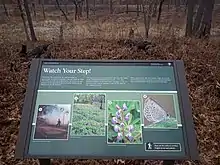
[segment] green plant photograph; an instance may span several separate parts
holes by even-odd
[[[95,94],[87,93],[89,94],[81,93],[79,94],[74,94],[74,101],[72,113],[72,125],[70,133],[70,136],[104,136],[105,134],[105,113],[106,109],[105,102],[105,94]]]
[[[168,118],[164,121],[163,121],[156,123],[155,123],[148,125],[148,128],[164,128],[164,129],[179,128],[177,127],[177,123],[178,123],[176,118],[170,117]]]
[[[135,100],[111,100],[113,101],[108,101],[107,107],[108,111],[108,136],[108,143],[129,144],[142,144],[142,131],[140,113],[140,102]]]

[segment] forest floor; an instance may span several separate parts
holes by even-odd
[[[97,25],[97,21],[94,26],[88,25],[85,20],[75,24],[70,23],[64,31],[64,42],[59,44],[57,33],[59,30],[60,21],[56,22],[53,18],[45,21],[34,22],[39,40],[37,44],[53,41],[51,52],[53,58],[71,59],[111,59],[156,60],[163,60],[167,59],[172,60],[180,59],[184,61],[189,91],[189,94],[192,106],[200,159],[199,163],[184,161],[177,162],[177,164],[186,165],[194,164],[207,165],[219,165],[220,159],[220,144],[219,140],[220,134],[220,73],[220,39],[201,40],[195,39],[185,38],[180,35],[176,35],[176,33],[181,34],[175,27],[168,31],[166,26],[164,31],[161,30],[163,26],[158,27],[160,32],[155,35],[150,35],[150,38],[156,45],[150,53],[146,53],[141,51],[136,51],[123,47],[117,43],[117,39],[125,37],[131,25],[132,19],[116,17],[115,19],[120,23],[114,23],[114,19],[107,16],[99,19],[104,21]],[[0,25],[0,101],[0,147],[0,164],[3,165],[34,165],[38,162],[32,159],[28,160],[15,160],[14,155],[16,141],[19,128],[21,113],[26,89],[28,72],[28,63],[21,58],[18,53],[24,40],[25,36],[23,32],[21,20],[17,18],[11,18],[12,19]],[[136,165],[159,165],[160,161],[130,160],[122,161],[110,160],[53,160],[53,165],[64,164],[79,165],[83,164],[88,165],[102,165],[106,164],[113,165],[117,164]],[[141,23],[134,21],[132,25],[136,25],[135,37],[143,36]],[[71,31],[71,26],[76,27],[79,25],[78,31]],[[158,32],[157,25],[152,25],[156,27],[151,29],[151,34],[154,30]],[[83,28],[79,24],[86,26],[84,31],[80,32]],[[58,27],[56,32],[54,29],[46,29],[54,27]],[[16,63],[15,67],[11,68],[12,62]],[[179,27],[184,27],[180,22]],[[43,28],[39,28],[41,23]],[[216,30],[220,27],[215,26]],[[126,28],[123,30],[118,30],[122,28]],[[125,26],[127,22],[130,22]]]

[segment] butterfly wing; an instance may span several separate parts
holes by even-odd
[[[144,115],[147,120],[154,123],[157,123],[164,120],[166,117],[166,112],[157,102],[150,98],[148,98],[145,100],[144,107]]]
[[[154,120],[152,116],[152,112],[154,107],[153,108],[153,103],[150,98],[147,98],[144,103],[144,117],[150,122],[154,122]]]

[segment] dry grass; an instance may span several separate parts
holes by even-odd
[[[200,153],[200,165],[219,165],[220,153],[220,145],[219,141],[220,133],[220,90],[216,85],[220,80],[220,39],[205,41],[192,39],[188,39],[175,34],[180,34],[183,27],[182,23],[178,23],[178,26],[174,25],[169,32],[167,26],[169,18],[175,20],[175,18],[168,15],[162,16],[167,19],[162,22],[163,26],[157,26],[153,24],[150,34],[152,40],[157,46],[149,55],[141,51],[137,52],[123,47],[117,44],[116,39],[120,38],[127,37],[127,32],[130,26],[135,27],[135,36],[138,38],[144,35],[142,20],[120,15],[111,18],[108,16],[97,19],[94,18],[89,21],[83,20],[71,23],[66,23],[64,29],[64,36],[65,40],[63,44],[57,42],[59,34],[59,28],[62,22],[58,20],[48,19],[44,21],[39,20],[34,22],[38,39],[45,42],[54,41],[52,48],[52,55],[54,58],[75,59],[138,59],[146,60],[153,59],[172,59],[180,59],[184,60],[189,91],[193,109],[193,116],[196,127],[198,146]],[[0,151],[0,165],[6,165],[10,164],[17,165],[28,164],[33,165],[37,164],[36,160],[28,160],[20,161],[14,159],[14,152],[18,131],[21,114],[20,110],[23,105],[24,95],[27,82],[28,67],[24,60],[18,56],[18,50],[23,42],[25,37],[22,27],[22,23],[16,18],[11,18],[10,22],[0,25],[0,101],[0,127],[1,125],[0,134],[1,134],[0,141],[1,146]],[[52,164],[91,165],[100,165],[107,164],[112,165],[116,164],[149,165],[159,165],[160,161],[150,161],[126,160],[124,163],[111,160],[54,160]],[[186,161],[176,163],[183,165],[198,164],[198,163]],[[17,64],[15,70],[10,71],[10,63],[14,61]]]
[[[219,89],[216,88],[216,84],[219,67],[219,57],[220,47],[218,42],[212,41],[203,41],[180,38],[170,37],[169,38],[161,36],[160,38],[153,38],[153,41],[158,45],[150,55],[147,55],[143,52],[134,52],[118,45],[115,40],[95,39],[73,39],[67,42],[62,45],[58,44],[54,44],[52,54],[54,58],[77,59],[141,59],[145,60],[150,59],[181,59],[185,61],[190,98],[192,102],[194,122],[195,122],[199,149],[200,153],[201,165],[217,165],[217,159],[220,149],[219,145],[220,127],[218,126],[220,122],[220,101]],[[27,65],[16,54],[16,48],[20,45],[7,45],[7,47],[11,49],[5,49],[4,54],[7,58],[4,58],[1,66],[3,66],[0,71],[2,76],[1,79],[1,98],[3,101],[1,104],[1,119],[1,133],[2,155],[1,159],[2,163],[11,164],[35,164],[35,160],[15,161],[13,157],[15,145],[19,126],[20,112],[23,102],[28,70]],[[54,164],[61,162],[68,162],[74,164],[104,164],[107,162],[95,160],[91,161],[82,161],[78,160],[72,161],[68,161],[54,160]],[[17,71],[9,71],[11,61],[16,60],[17,64]],[[126,161],[126,164],[133,164],[135,161]],[[112,161],[108,161],[109,164],[117,164]],[[187,165],[187,162],[178,162],[181,164]],[[157,162],[151,162],[151,165],[159,163]],[[139,164],[145,161],[136,161]],[[150,164],[148,160],[144,164]],[[7,116],[6,118],[2,116]]]

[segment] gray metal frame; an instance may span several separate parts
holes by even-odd
[[[30,127],[31,123],[31,117],[33,113],[33,100],[34,96],[36,93],[37,84],[36,82],[39,77],[37,76],[39,71],[40,71],[40,65],[39,60],[34,60],[31,65],[29,73],[28,81],[28,85],[26,91],[25,98],[23,106],[21,119],[20,122],[20,127],[18,136],[18,140],[16,146],[16,148],[15,157],[22,158],[26,157],[24,152],[26,148],[27,140],[31,137],[28,137],[28,128]]]
[[[186,77],[185,72],[184,65],[183,61],[176,61],[176,69],[177,73],[179,90],[177,91],[180,93],[181,99],[180,98],[182,105],[179,107],[182,107],[182,112],[184,120],[184,123],[186,131],[186,135],[189,148],[189,152],[188,150],[191,159],[194,160],[198,160],[198,155],[199,155],[197,147],[197,143],[196,139],[195,128],[192,115],[192,110],[189,98],[189,93],[188,91]]]
[[[22,114],[19,134],[16,148],[15,157],[19,159],[28,158],[47,159],[58,158],[73,159],[77,158],[78,159],[82,159],[86,158],[89,159],[110,159],[114,158],[134,159],[167,160],[198,160],[198,154],[196,138],[195,134],[191,108],[189,100],[186,78],[185,77],[185,71],[183,61],[179,60],[133,60],[76,60],[54,59],[34,59],[32,62],[29,74],[28,83]],[[119,65],[141,65],[149,63],[172,63],[174,68],[176,84],[177,86],[178,95],[180,102],[180,106],[181,118],[184,122],[183,126],[185,137],[185,141],[186,157],[168,157],[160,156],[150,157],[146,155],[145,157],[116,157],[106,156],[102,157],[102,156],[98,157],[89,155],[81,157],[67,156],[59,156],[43,155],[33,156],[28,154],[28,149],[31,136],[31,124],[33,119],[34,111],[34,107],[36,99],[37,91],[40,78],[41,67],[43,63],[47,63],[52,64],[59,64],[59,62],[72,63],[76,64],[79,63],[83,63],[88,65],[91,63],[96,63],[106,65],[110,65],[114,64]]]

